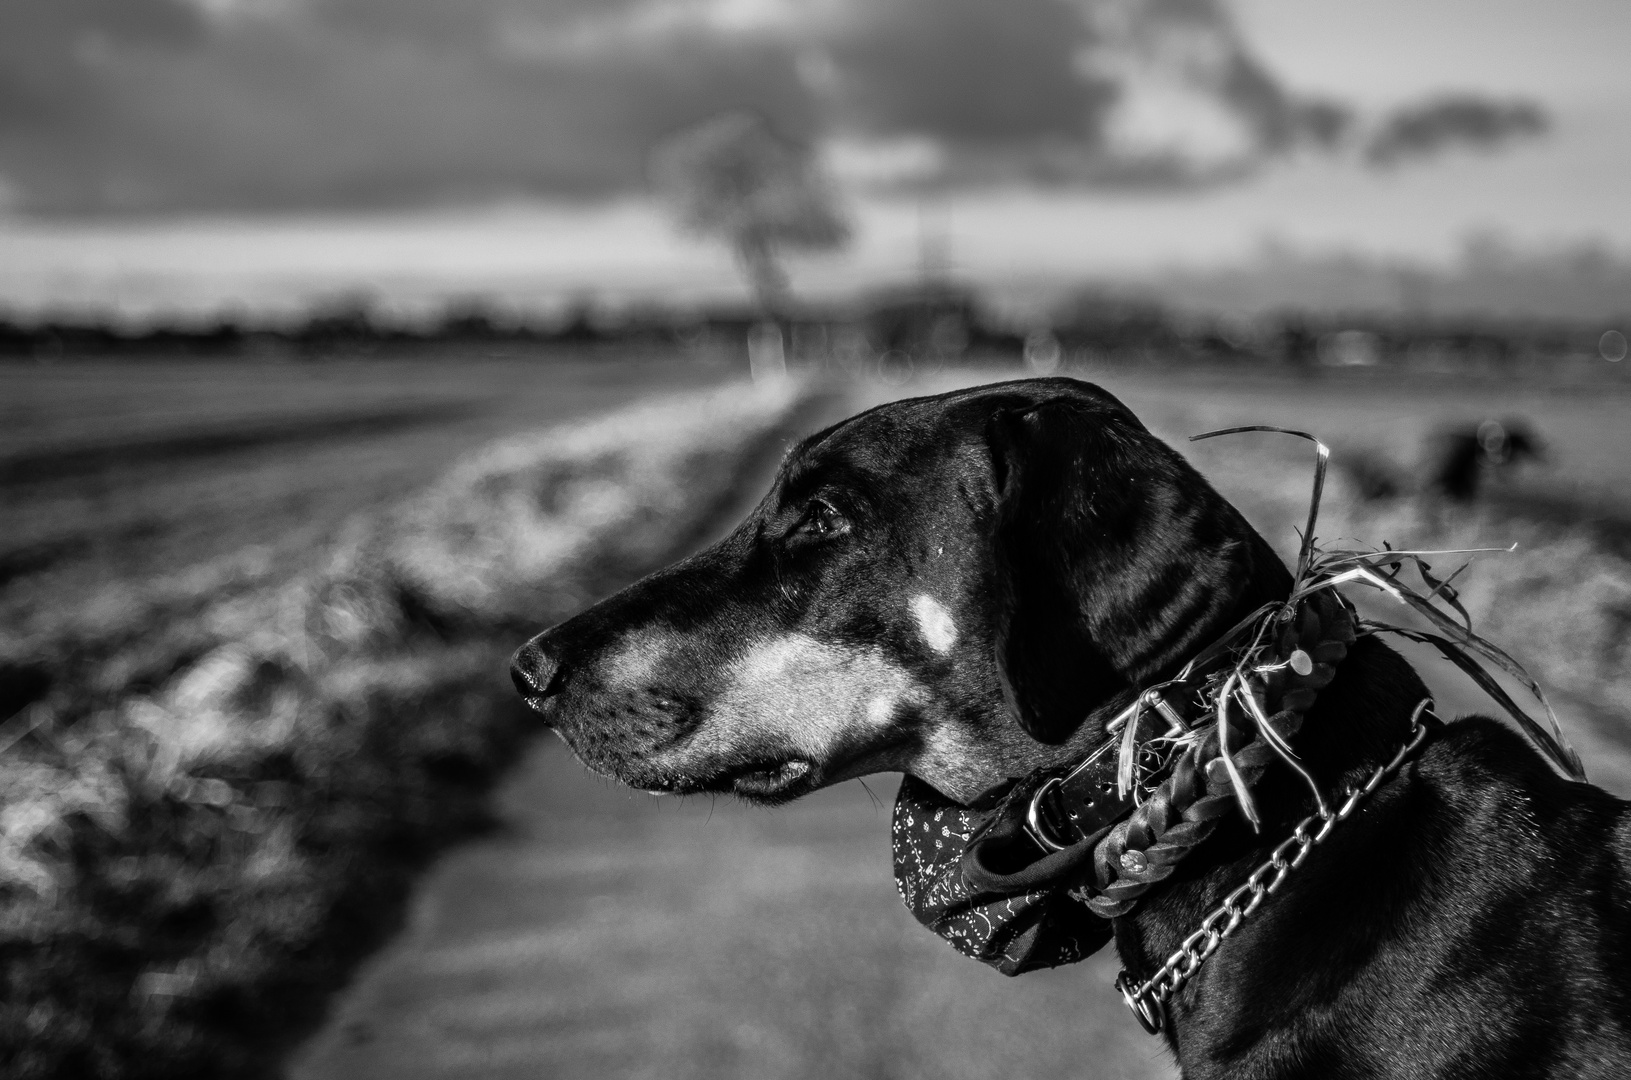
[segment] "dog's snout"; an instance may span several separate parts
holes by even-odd
[[[513,657],[510,667],[512,681],[521,695],[530,701],[547,698],[559,690],[560,661],[539,645],[535,640],[521,647]]]

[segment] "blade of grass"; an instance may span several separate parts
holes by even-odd
[[[1558,731],[1556,738],[1546,732],[1544,728],[1519,706],[1481,665],[1450,640],[1440,635],[1390,624],[1367,621],[1364,628],[1374,633],[1389,633],[1432,646],[1469,676],[1483,691],[1513,718],[1530,738],[1570,776],[1584,781],[1585,774],[1578,755]],[[1550,707],[1541,696],[1541,701],[1550,712]]]
[[[1294,580],[1301,583],[1309,567],[1315,540],[1315,530],[1330,454],[1329,447],[1309,432],[1264,425],[1250,425],[1216,430],[1191,436],[1189,441],[1194,442],[1225,435],[1254,432],[1280,433],[1295,436],[1313,443],[1316,448],[1316,465],[1307,523],[1303,533]]]

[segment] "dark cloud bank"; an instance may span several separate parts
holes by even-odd
[[[1542,134],[1548,127],[1547,115],[1535,104],[1522,101],[1489,101],[1461,95],[1450,95],[1396,111],[1385,122],[1365,146],[1366,159],[1376,165],[1386,167],[1460,147],[1494,150],[1512,140]]]
[[[1492,146],[1539,130],[1545,119],[1533,106],[1454,97],[1405,111],[1368,130],[1341,103],[1308,99],[1283,86],[1251,53],[1215,0],[347,0],[7,0],[0,8],[0,197],[25,212],[139,211],[374,206],[525,196],[599,197],[640,187],[648,148],[667,134],[729,109],[756,108],[793,136],[822,141],[859,176],[894,184],[1064,183],[1178,186],[1227,179],[1298,147],[1357,148],[1371,163],[1392,165],[1458,144]]]

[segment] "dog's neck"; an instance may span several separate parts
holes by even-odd
[[[1181,873],[1150,894],[1132,915],[1116,920],[1116,945],[1129,972],[1142,982],[1199,926],[1201,919],[1284,839],[1311,808],[1308,790],[1286,770],[1278,769],[1266,775],[1255,793],[1262,819],[1261,830],[1255,833],[1242,819],[1228,822],[1187,860]],[[1429,693],[1412,666],[1403,657],[1372,636],[1356,640],[1334,678],[1310,708],[1293,748],[1329,796],[1359,782],[1394,755],[1409,735],[1413,710]]]
[[[978,726],[967,730],[954,725],[939,739],[931,739],[928,749],[902,769],[927,783],[947,797],[965,806],[976,804],[993,790],[1007,786],[1015,779],[1043,769],[1062,770],[1086,758],[1107,736],[1103,728],[1134,698],[1130,690],[1098,705],[1068,740],[1057,744],[1041,743],[1021,730],[1000,694],[993,692],[980,710]]]

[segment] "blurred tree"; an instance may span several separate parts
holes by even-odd
[[[650,172],[655,188],[684,231],[723,241],[732,249],[766,318],[778,322],[787,315],[788,280],[779,257],[789,249],[828,250],[843,246],[851,236],[849,226],[839,207],[836,191],[806,146],[782,137],[758,114],[732,111],[673,135],[653,150]]]

